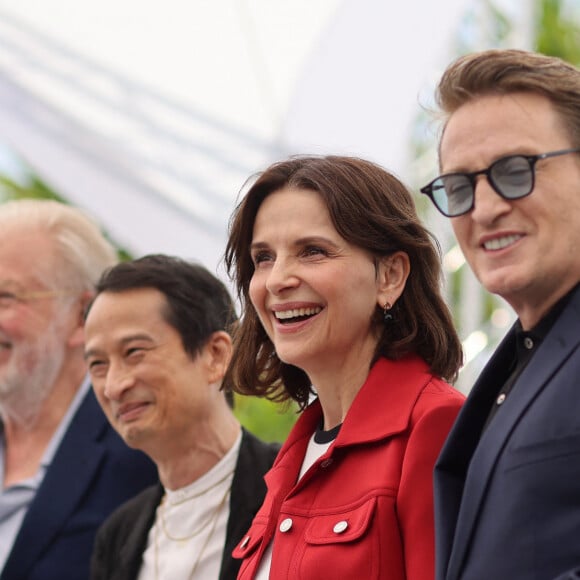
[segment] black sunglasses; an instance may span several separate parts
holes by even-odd
[[[504,199],[513,200],[522,198],[530,194],[533,190],[535,182],[535,165],[540,160],[572,153],[580,153],[580,148],[574,148],[534,155],[512,155],[501,158],[492,163],[488,168],[470,173],[451,173],[442,175],[420,189],[421,193],[427,195],[442,214],[448,217],[456,217],[467,213],[474,208],[476,177],[480,175],[485,175],[493,189]]]

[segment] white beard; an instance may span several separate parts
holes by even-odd
[[[65,338],[57,316],[47,329],[43,335],[36,337],[34,341],[13,345],[11,357],[4,368],[0,367],[0,414],[5,418],[9,418],[23,427],[32,428],[42,405],[51,391],[64,363],[66,351]]]

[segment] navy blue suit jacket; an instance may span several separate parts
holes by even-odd
[[[577,289],[515,384],[511,392],[483,434],[482,429],[501,386],[498,377],[511,362],[515,346],[515,333],[513,327],[483,371],[460,413],[441,452],[434,474],[436,525],[436,580],[551,580],[580,564],[580,289]]]
[[[46,473],[42,483],[27,513],[0,577],[1,580],[83,580],[89,577],[90,558],[97,528],[116,507],[159,479],[155,465],[144,453],[129,448],[110,426],[91,390],[87,394],[77,411]]]

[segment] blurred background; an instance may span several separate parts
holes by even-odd
[[[366,157],[397,173],[414,191],[437,174],[436,145],[438,126],[430,112],[435,84],[446,65],[460,54],[486,48],[507,47],[535,50],[580,64],[580,0],[406,0],[291,0],[102,0],[93,3],[68,0],[0,0],[0,200],[31,196],[54,197],[83,208],[100,223],[125,257],[160,251],[201,262],[227,282],[221,262],[229,218],[247,178],[279,158],[301,153],[344,154]],[[446,294],[465,347],[466,362],[456,386],[465,393],[514,318],[500,299],[485,294],[474,279],[454,241],[449,226],[417,192],[416,201],[420,213],[441,244],[446,274]],[[282,440],[296,417],[294,408],[278,410],[269,402],[239,397],[236,412],[245,425],[268,440]]]

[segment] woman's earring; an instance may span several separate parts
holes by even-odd
[[[383,309],[383,318],[385,323],[389,323],[393,320],[393,316],[390,311],[392,307],[390,303],[390,302],[387,301],[384,306]]]

